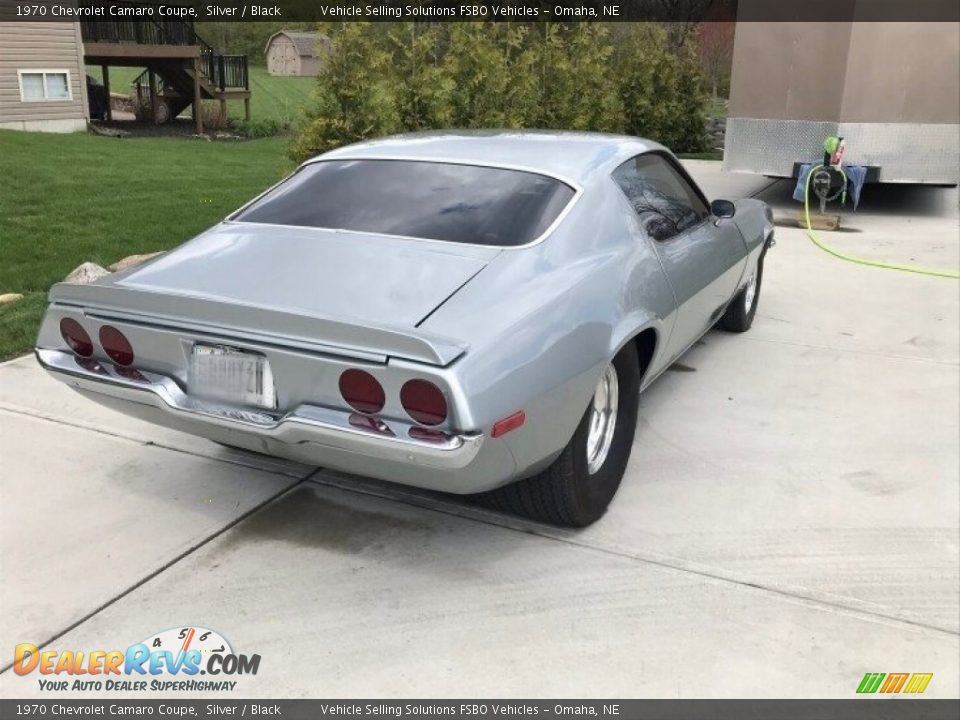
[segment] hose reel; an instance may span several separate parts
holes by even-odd
[[[824,214],[826,210],[826,204],[840,198],[841,204],[845,206],[847,190],[847,177],[842,168],[842,159],[845,148],[845,143],[842,137],[830,136],[823,142],[824,158],[822,165],[812,169],[809,181],[814,193],[819,200],[820,213]]]

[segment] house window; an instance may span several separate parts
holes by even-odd
[[[20,70],[18,73],[20,82],[21,100],[26,101],[45,101],[68,100],[72,98],[70,87],[69,70]]]

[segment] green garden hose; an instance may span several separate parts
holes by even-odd
[[[828,253],[840,259],[862,265],[930,276],[954,279],[960,279],[960,273],[953,271],[922,268],[915,266],[891,263],[852,256],[839,251],[825,244],[816,236],[811,225],[809,204],[810,186],[810,180],[816,171],[825,167],[824,165],[819,165],[812,168],[808,174],[805,182],[804,203],[807,234],[810,240],[818,247]]]

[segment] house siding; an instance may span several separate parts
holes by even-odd
[[[64,132],[85,129],[87,116],[86,82],[79,23],[63,22],[0,22],[0,128]],[[65,70],[69,72],[71,99],[65,100],[25,102],[21,100],[18,72],[32,69]]]

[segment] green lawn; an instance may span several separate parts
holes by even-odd
[[[169,249],[207,228],[291,170],[293,165],[285,156],[286,140],[278,138],[240,142],[212,142],[180,138],[120,139],[83,134],[61,135],[0,130],[0,294],[11,292],[24,293],[24,300],[0,307],[0,360],[25,352],[33,345],[47,289],[80,263],[89,260],[106,266],[128,255]]]
[[[677,153],[677,157],[681,159],[702,160],[708,160],[723,161],[723,152],[719,150],[708,151],[691,153]]]
[[[707,100],[707,116],[711,118],[724,118],[728,115],[727,104],[727,100],[722,97],[712,98],[712,97]]]
[[[301,110],[309,103],[316,81],[313,77],[270,76],[264,67],[251,66],[249,70],[251,91],[251,118],[276,120],[285,124],[290,124],[297,120]],[[125,94],[130,92],[130,83],[142,72],[143,68],[110,67],[111,92]],[[228,115],[239,119],[243,117],[243,103],[238,101],[228,102]],[[96,78],[101,79],[101,71],[99,66],[87,66],[87,73]]]

